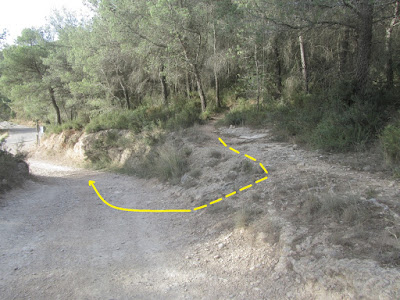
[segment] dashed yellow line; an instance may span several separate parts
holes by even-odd
[[[210,205],[212,205],[221,201],[222,201],[222,198],[220,198],[214,201],[210,202]]]
[[[238,154],[239,154],[241,153],[237,150],[231,147],[229,149],[234,152]]]
[[[246,157],[254,161],[256,161],[256,159],[246,154],[245,153],[245,157]]]
[[[198,207],[194,208],[194,211],[200,210],[207,207],[207,205],[205,205]]]
[[[225,198],[227,198],[236,194],[236,191],[235,191],[231,193],[226,195]]]
[[[266,174],[268,174],[268,172],[265,167],[264,167],[262,163],[259,164]]]
[[[256,184],[261,182],[269,178],[267,177],[265,177],[256,181],[255,182]]]
[[[227,147],[227,145],[220,137],[219,140],[224,146],[225,147]]]
[[[252,187],[253,186],[251,183],[250,185],[243,187],[240,189],[239,190],[239,191],[243,191],[247,189]]]

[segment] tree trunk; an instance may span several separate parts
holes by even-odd
[[[131,109],[130,100],[129,92],[124,85],[121,80],[120,78],[120,84],[124,94],[125,102],[126,100],[127,109],[129,110]]]
[[[260,106],[260,84],[259,71],[259,67],[257,53],[257,45],[255,42],[254,49],[254,56],[256,72],[257,84],[257,97],[256,95],[257,103],[257,110],[259,110]]]
[[[340,53],[339,68],[339,72],[341,75],[345,75],[349,69],[348,64],[349,66],[348,56],[350,48],[349,40],[350,38],[350,30],[347,28],[345,28],[344,35],[340,45]]]
[[[164,73],[164,64],[162,64],[160,68],[159,76],[162,90],[163,104],[166,106],[168,106],[168,92],[167,88],[166,77]]]
[[[214,73],[215,85],[215,93],[216,105],[219,109],[221,106],[220,94],[219,87],[219,83],[217,71],[216,51],[216,31],[215,24],[213,24],[213,38],[214,38],[213,42],[214,60],[213,69]]]
[[[278,35],[275,39],[274,45],[273,48],[275,59],[275,82],[278,93],[278,95],[279,97],[282,93],[282,69],[281,65],[280,52],[278,42]]]
[[[187,98],[190,99],[191,97],[191,85],[189,76],[189,72],[187,70],[185,74],[186,76],[185,75],[186,85],[186,90]]]
[[[306,59],[304,44],[303,38],[302,35],[299,35],[299,42],[301,58],[301,63],[302,71],[304,86],[304,90],[307,94],[309,92],[308,79],[308,73]]]
[[[194,73],[197,85],[199,97],[200,97],[201,103],[202,112],[204,112],[205,111],[207,106],[206,99],[204,92],[200,75],[196,64],[193,65]]]
[[[358,6],[359,18],[359,23],[357,28],[358,34],[358,44],[356,66],[355,83],[356,81],[355,92],[356,94],[360,95],[364,94],[368,85],[370,63],[372,46],[373,13],[373,3],[369,0],[361,0]]]
[[[53,106],[56,112],[57,124],[60,125],[61,125],[61,117],[60,110],[56,102],[54,89],[51,87],[50,86],[49,91],[52,103]]]
[[[386,85],[388,89],[394,88],[393,87],[393,82],[394,78],[393,71],[393,59],[392,38],[392,33],[394,26],[396,26],[399,22],[399,11],[400,1],[398,0],[397,0],[395,4],[395,8],[394,15],[391,21],[389,26],[386,30],[385,43],[386,61],[385,65],[386,81]]]

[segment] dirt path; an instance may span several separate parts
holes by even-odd
[[[376,202],[387,206],[379,211],[385,219],[400,209],[394,204],[399,196],[398,182],[373,174],[351,170],[343,164],[328,162],[316,153],[295,149],[287,144],[273,142],[268,132],[241,128],[216,130],[211,126],[189,129],[183,136],[175,135],[171,137],[192,148],[191,169],[199,168],[201,172],[189,173],[197,177],[177,186],[165,186],[154,180],[143,180],[126,176],[62,166],[46,161],[30,160],[30,167],[36,178],[21,189],[12,191],[0,199],[0,294],[2,299],[375,299],[395,299],[399,296],[400,272],[395,266],[384,267],[375,261],[369,249],[380,228],[362,227],[361,236],[351,235],[354,228],[328,217],[328,222],[318,218],[315,222],[301,222],[304,203],[311,192],[318,196],[327,194],[332,189],[339,197],[350,186],[364,194],[374,192]],[[271,175],[266,183],[212,207],[190,214],[150,214],[121,212],[105,206],[88,185],[88,180],[94,180],[101,195],[112,204],[123,207],[160,209],[191,208],[204,204],[245,185],[258,176],[241,158],[229,152],[215,140],[221,135],[229,145],[266,163]],[[333,241],[331,234],[337,230],[350,241]],[[365,248],[370,253],[357,252],[359,248]],[[390,252],[380,248],[382,255]]]

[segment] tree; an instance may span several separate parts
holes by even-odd
[[[61,115],[59,107],[56,100],[56,93],[54,87],[50,82],[46,82],[45,78],[48,72],[48,67],[43,63],[43,59],[47,57],[50,53],[51,41],[46,36],[44,31],[39,29],[24,29],[21,35],[17,40],[17,45],[6,47],[3,51],[4,58],[1,64],[1,71],[2,75],[0,83],[3,93],[14,102],[21,102],[28,107],[33,104],[37,104],[42,105],[49,102],[51,103],[56,114],[56,120],[57,124],[61,124]]]

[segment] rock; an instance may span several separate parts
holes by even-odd
[[[267,235],[263,232],[259,232],[257,236],[257,240],[261,242],[265,242],[267,239]]]
[[[293,150],[298,150],[299,148],[300,147],[296,144],[293,145]]]
[[[218,249],[222,249],[225,245],[226,244],[220,243],[218,245]]]
[[[181,184],[186,184],[184,183],[190,182],[194,180],[194,178],[187,173],[185,174],[181,177]]]
[[[230,180],[234,180],[238,177],[238,173],[235,171],[229,171],[226,177],[226,178]]]
[[[372,167],[369,165],[367,165],[363,167],[363,171],[368,172],[372,170]]]

